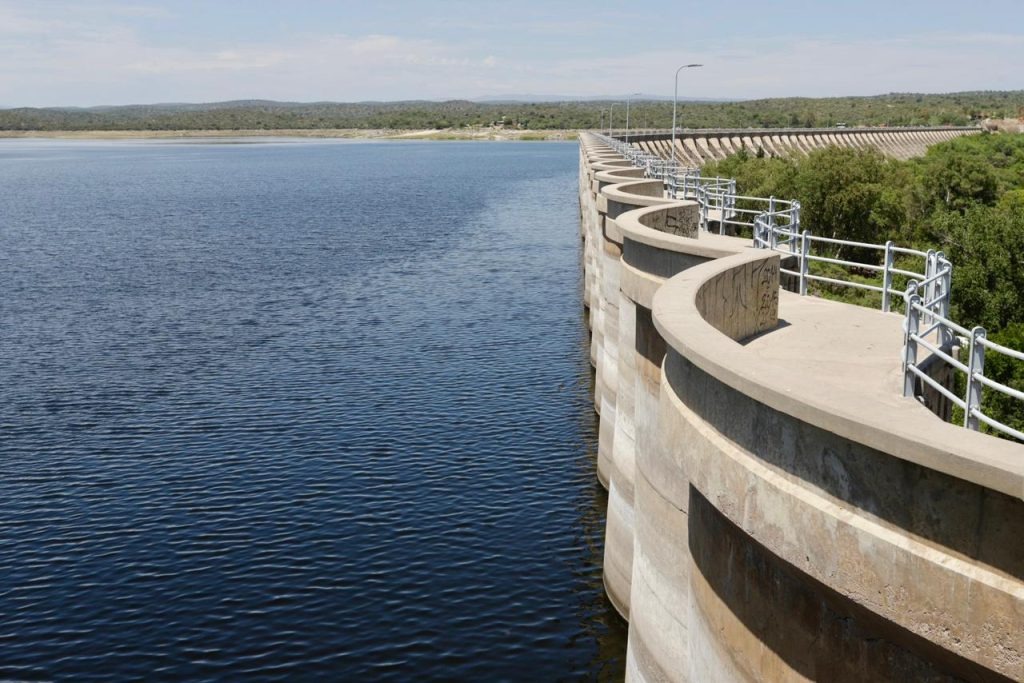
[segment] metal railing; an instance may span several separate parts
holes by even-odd
[[[638,167],[645,167],[645,177],[664,180],[666,188],[666,197],[698,201],[700,208],[700,227],[707,231],[716,223],[720,234],[745,228],[753,230],[758,217],[766,215],[773,225],[787,226],[798,232],[800,202],[739,195],[736,188],[736,180],[732,178],[703,176],[699,168],[681,166],[676,162],[644,151],[624,141],[602,136],[604,140]]]
[[[799,294],[806,296],[809,282],[819,282],[875,292],[881,295],[881,311],[891,311],[893,297],[903,297],[904,290],[895,286],[896,275],[907,278],[926,290],[928,300],[936,306],[935,313],[948,316],[952,279],[952,266],[943,253],[932,250],[924,251],[896,246],[891,240],[883,245],[815,236],[808,230],[797,232],[798,222],[785,225],[773,225],[773,217],[768,213],[755,218],[754,246],[771,249],[796,257],[797,270],[783,268],[779,271],[797,278]],[[870,273],[881,279],[880,285],[830,277],[810,272],[813,263],[838,265],[851,273]],[[811,251],[814,244],[837,248],[855,248],[865,252],[877,252],[880,263],[842,259],[837,256],[826,256]],[[911,267],[906,261],[920,258],[919,270],[907,270]],[[898,266],[896,260],[899,256],[902,260]]]
[[[920,283],[912,282],[905,292],[906,312],[903,367],[904,375],[904,396],[914,397],[918,396],[917,379],[930,387],[963,411],[963,427],[978,431],[982,423],[992,429],[1024,442],[1024,433],[984,413],[982,409],[982,393],[986,387],[1024,403],[1024,392],[998,382],[984,375],[986,351],[1002,354],[1018,361],[1024,361],[1024,353],[988,340],[985,328],[978,326],[970,330],[935,312],[926,289]],[[930,358],[937,358],[954,371],[964,376],[964,393],[959,396],[945,384],[937,380],[922,368],[917,359],[919,346],[930,352]],[[966,349],[967,363],[960,360],[958,350]]]
[[[904,396],[918,397],[918,379],[964,411],[963,426],[976,431],[983,425],[1024,442],[1024,433],[999,421],[982,411],[982,392],[987,388],[1024,403],[1024,392],[984,376],[985,350],[1024,362],[1024,353],[987,340],[985,328],[966,329],[949,319],[953,264],[939,251],[925,251],[896,246],[892,241],[876,244],[816,236],[800,227],[800,202],[738,195],[734,178],[703,177],[699,168],[680,167],[677,162],[652,155],[624,142],[601,135],[602,140],[645,170],[645,177],[663,180],[666,197],[698,201],[701,229],[708,231],[715,222],[723,235],[727,227],[752,229],[754,247],[774,250],[794,259],[796,268],[781,267],[779,272],[794,277],[800,295],[807,295],[810,281],[870,291],[881,295],[881,311],[890,313],[894,299],[902,298],[905,310],[903,362]],[[927,373],[917,359],[919,346],[930,352],[929,360],[938,359],[965,377],[963,397]],[[852,276],[868,273],[881,280],[880,284],[832,277],[811,271],[814,263],[841,267]],[[838,258],[844,248],[877,255],[876,262]],[[960,349],[967,349],[967,363],[956,358]],[[897,278],[906,279],[906,289],[897,288]],[[832,249],[833,256],[820,253]]]
[[[725,234],[728,225],[732,232],[738,233],[748,228],[756,237],[758,226],[769,226],[780,229],[787,233],[796,234],[800,232],[800,202],[793,200],[781,200],[774,197],[765,198],[736,194],[734,183],[726,193],[714,187],[709,187],[703,190],[704,196],[697,199],[702,202],[702,217],[710,229],[711,222],[718,222],[720,234]]]

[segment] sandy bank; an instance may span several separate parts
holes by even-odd
[[[250,137],[288,137],[311,138],[440,140],[575,140],[578,132],[574,130],[523,130],[492,128],[476,128],[413,130],[385,129],[284,129],[262,130],[138,130],[116,131],[0,131],[0,138],[112,139],[164,139],[187,138]]]

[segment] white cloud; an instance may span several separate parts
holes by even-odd
[[[688,51],[662,49],[628,53],[612,50],[599,57],[561,60],[551,64],[522,62],[507,69],[511,77],[502,85],[506,92],[539,91],[538,84],[544,83],[544,91],[571,94],[617,94],[640,91],[655,94],[672,95],[675,67],[690,62],[703,63],[705,67],[682,72],[679,79],[680,96],[692,97],[756,98],[761,97],[866,95],[897,91],[941,92],[981,89],[1019,89],[1020,85],[1018,64],[1024,63],[1024,36],[1015,34],[909,36],[885,40],[822,40],[780,36],[767,40],[757,39],[745,41],[741,46],[692,45]]]
[[[285,99],[336,99],[391,98],[423,96],[424,84],[455,84],[475,81],[474,73],[494,65],[494,57],[434,41],[379,34],[352,36],[342,34],[286,35],[271,42],[229,43],[206,49],[185,44],[153,44],[145,42],[130,22],[110,18],[118,12],[71,22],[56,18],[49,13],[17,11],[0,2],[0,101],[9,106],[138,102],[150,100],[197,100],[261,97]],[[140,8],[122,5],[120,14],[138,15]]]
[[[254,97],[293,100],[344,100],[460,97],[514,93],[589,95],[637,92],[671,95],[673,70],[680,63],[701,62],[707,66],[680,75],[680,94],[689,97],[745,97],[871,94],[892,91],[937,91],[1020,88],[1018,65],[1024,62],[1024,34],[970,32],[904,36],[887,39],[811,39],[800,36],[719,40],[698,37],[677,45],[646,49],[642,40],[610,44],[574,39],[562,52],[516,49],[515,41],[487,42],[460,28],[460,37],[445,40],[390,34],[301,33],[285,31],[261,41],[224,40],[219,45],[167,30],[157,41],[148,38],[147,26],[173,23],[174,17],[160,6],[136,3],[38,3],[27,6],[0,0],[0,102],[6,105],[80,105],[156,101],[204,101]]]

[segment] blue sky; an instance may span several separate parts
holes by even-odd
[[[556,95],[618,95],[637,92],[671,96],[675,66],[693,61],[706,65],[680,75],[680,96],[708,98],[863,95],[897,91],[946,92],[959,90],[1024,88],[1024,8],[1023,0],[978,0],[971,2],[900,0],[879,1],[741,0],[590,2],[571,0],[462,1],[365,0],[361,2],[314,0],[264,1],[107,0],[0,0],[0,106],[39,106],[211,101],[248,98],[308,101],[337,101],[469,98],[515,94]]]

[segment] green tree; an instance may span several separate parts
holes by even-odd
[[[1012,323],[1024,322],[1024,213],[1009,204],[995,207],[973,206],[963,213],[945,212],[937,217],[935,223],[937,233],[941,236],[947,254],[954,265],[953,290],[953,317],[966,326],[982,325],[991,331],[1000,329]]]
[[[1024,405],[1018,400],[991,388],[984,388],[982,394],[982,410],[985,414],[1014,429],[1024,432]],[[1024,391],[1024,362],[989,349],[985,355],[984,375],[990,379],[1019,391]],[[1013,323],[1002,329],[988,335],[988,339],[1010,349],[1020,350],[1024,349],[1024,323]],[[987,428],[992,433],[998,433]]]
[[[992,204],[997,199],[999,186],[997,175],[991,164],[968,150],[952,146],[937,146],[930,149],[922,162],[919,175],[919,194],[921,206],[926,210],[937,205],[952,211],[963,211],[977,203]]]
[[[801,200],[803,224],[815,234],[836,239],[876,243],[891,232],[894,222],[898,222],[901,211],[901,202],[887,186],[888,172],[886,159],[879,152],[830,147],[813,152],[799,164],[796,176],[796,195]],[[838,246],[833,253],[838,257],[853,256],[852,249]]]

